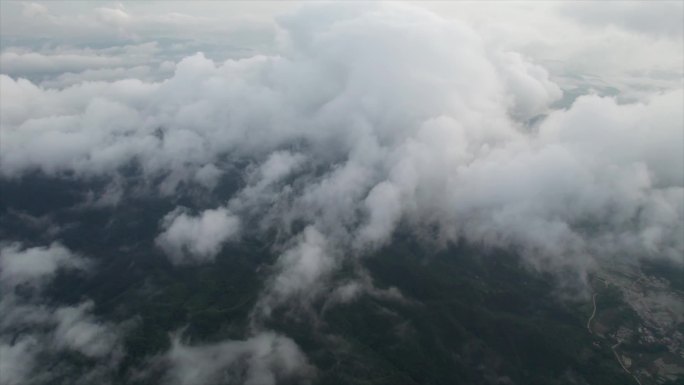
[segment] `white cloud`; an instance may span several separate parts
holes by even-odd
[[[362,295],[369,295],[375,298],[400,302],[407,304],[412,302],[404,297],[400,291],[396,287],[392,286],[386,289],[380,289],[375,286],[371,277],[367,271],[361,269],[353,280],[343,282],[330,291],[323,308],[325,310],[328,306],[333,306],[339,303],[348,303],[358,298]]]
[[[381,243],[388,240],[400,217],[402,212],[400,192],[393,183],[385,181],[376,185],[369,193],[364,202],[369,215],[366,225],[359,231],[359,238],[362,240],[361,245],[367,242],[374,243]]]
[[[4,177],[15,177],[37,170],[53,175],[72,172],[83,177],[116,174],[120,166],[136,161],[148,180],[161,179],[160,192],[171,195],[184,183],[197,183],[209,188],[217,184],[224,161],[251,161],[245,185],[226,205],[194,216],[176,210],[165,218],[157,242],[176,264],[210,261],[240,227],[236,216],[260,225],[248,231],[276,230],[281,254],[264,298],[287,300],[322,284],[343,258],[357,257],[388,241],[400,224],[416,232],[435,228],[440,241],[461,239],[520,250],[530,265],[551,272],[575,271],[581,279],[590,268],[612,258],[662,257],[682,262],[681,228],[683,207],[681,80],[649,84],[627,98],[582,97],[566,110],[548,111],[562,94],[553,79],[594,76],[593,81],[622,89],[636,86],[624,76],[657,81],[650,71],[681,75],[681,43],[670,36],[655,38],[634,28],[609,28],[593,37],[551,5],[542,7],[551,17],[531,17],[529,29],[520,27],[525,13],[518,6],[511,23],[497,24],[497,11],[468,24],[410,7],[381,4],[315,4],[276,19],[280,37],[274,54],[264,50],[242,59],[214,62],[201,53],[187,57],[175,64],[173,76],[161,81],[138,80],[81,82],[60,90],[49,89],[21,79],[2,76],[2,141],[0,145],[0,171]],[[110,22],[127,29],[127,23],[118,10]],[[529,118],[545,114],[531,128]]]
[[[684,137],[681,20],[669,14],[662,24],[654,15],[682,5],[626,5],[586,5],[485,5],[440,3],[419,5],[456,10],[444,17],[402,4],[310,4],[279,17],[225,19],[217,10],[249,6],[205,4],[210,11],[170,10],[160,3],[95,8],[78,4],[2,5],[3,50],[0,56],[0,178],[17,178],[34,172],[74,178],[109,177],[116,182],[100,199],[89,199],[88,204],[120,203],[127,181],[119,169],[133,163],[140,168],[139,178],[168,196],[193,183],[210,190],[219,185],[227,165],[245,164],[241,189],[214,208],[195,213],[181,207],[164,216],[156,243],[176,265],[212,262],[224,245],[245,233],[276,235],[273,250],[278,256],[250,317],[254,327],[280,305],[292,308],[323,298],[325,305],[350,301],[362,294],[404,301],[397,289],[378,290],[365,271],[337,280],[336,269],[390,241],[398,228],[442,243],[461,240],[515,250],[529,266],[558,275],[560,285],[581,289],[590,270],[615,259],[664,258],[684,264]],[[93,302],[57,307],[45,303],[39,293],[26,300],[11,290],[24,283],[42,289],[60,269],[85,269],[86,261],[58,244],[28,248],[13,243],[0,250],[0,283],[11,292],[0,300],[0,357],[5,383],[20,383],[33,376],[35,355],[69,350],[117,366],[122,326],[95,318]],[[302,382],[312,377],[311,366],[292,339],[256,328],[251,339],[194,346],[176,339],[163,357],[168,383],[185,384]],[[617,98],[586,94],[559,111],[550,109],[563,95],[561,87],[570,92],[618,92]],[[219,46],[220,55],[195,53],[198,47]],[[16,324],[30,329],[20,338],[9,337]]]
[[[34,3],[22,3],[23,9],[22,14],[27,17],[30,18],[43,16],[48,13],[48,9],[44,6],[40,4]]]
[[[167,376],[167,383],[181,385],[216,385],[224,383],[238,383],[248,385],[273,385],[289,381],[297,381],[297,383],[307,383],[313,372],[305,357],[296,344],[289,338],[270,332],[263,332],[243,341],[229,341],[197,346],[184,345],[176,336],[172,342],[172,347],[163,358],[170,366]]]
[[[490,43],[532,58],[551,72],[551,78],[565,88],[590,85],[597,89],[608,91],[617,89],[626,95],[645,90],[652,91],[681,87],[682,63],[684,56],[682,28],[682,5],[676,2],[660,1],[656,3],[646,2],[630,2],[610,3],[594,2],[566,3],[562,2],[522,3],[419,2],[424,6],[448,18],[456,19],[472,25],[483,38]]]
[[[272,309],[293,299],[304,302],[316,298],[320,293],[322,282],[326,277],[336,266],[336,260],[329,249],[325,237],[315,228],[309,225],[294,242],[293,246],[280,255],[276,263],[277,274],[268,285],[257,306],[257,317],[262,314],[269,315]]]
[[[213,164],[209,163],[201,167],[195,174],[194,179],[201,185],[209,189],[215,187],[218,182],[219,178],[222,176],[223,172]]]
[[[655,3],[623,2],[615,4],[595,3],[564,3],[560,8],[562,14],[568,15],[581,23],[593,26],[599,29],[609,26],[617,26],[625,29],[648,34],[669,36],[681,40],[684,32],[682,18],[684,11],[684,5],[678,1],[660,1]]]
[[[60,355],[66,351],[77,352],[96,362],[97,366],[92,369],[78,369],[74,382],[78,378],[99,381],[101,377],[110,377],[111,371],[115,370],[123,356],[121,341],[123,326],[111,323],[98,321],[92,313],[93,309],[93,301],[86,301],[74,306],[52,307],[40,302],[45,301],[40,297],[35,297],[28,301],[8,293],[0,302],[0,309],[3,313],[3,319],[0,325],[0,383],[6,384],[46,383],[54,380],[57,373],[40,364],[40,360],[47,358],[58,361]],[[84,383],[91,382],[84,379]]]
[[[48,56],[33,52],[27,53],[4,52],[0,56],[0,63],[2,63],[3,72],[8,74],[23,73],[38,73],[42,74],[49,73],[55,73],[81,71],[92,68],[115,67],[121,63],[118,58],[94,56],[85,56],[70,54],[58,54]]]
[[[27,283],[35,286],[39,286],[50,280],[59,269],[84,269],[88,266],[86,260],[75,254],[58,243],[54,243],[46,247],[40,247],[24,248],[18,243],[3,246],[0,250],[0,282],[11,287]]]
[[[94,304],[92,301],[87,301],[75,306],[58,308],[55,312],[55,318],[57,322],[57,326],[54,333],[54,340],[56,345],[61,348],[66,348],[76,350],[87,356],[98,358],[116,355],[119,349],[119,338],[113,325],[98,323],[92,315]]]
[[[505,53],[498,53],[495,62],[501,72],[505,74],[504,79],[508,92],[512,93],[511,102],[511,114],[516,118],[522,121],[532,118],[537,115],[547,112],[549,104],[561,98],[562,92],[558,86],[550,80],[547,70],[540,66],[536,65],[525,59],[519,54],[511,52]]]
[[[112,4],[59,3],[49,2],[44,4],[26,3],[8,3],[4,5],[1,19],[3,43],[3,47],[10,47],[16,44],[40,51],[56,46],[68,44],[93,47],[116,46],[149,41],[163,41],[170,44],[169,52],[181,46],[200,46],[211,47],[222,57],[240,55],[253,46],[264,47],[272,43],[276,32],[272,20],[263,15],[263,9],[245,4],[233,4],[206,2],[201,6],[190,6],[178,3],[170,7],[140,3]],[[283,8],[276,4],[269,8]],[[186,50],[182,54],[192,53]]]
[[[85,82],[110,81],[129,79],[136,79],[148,81],[157,81],[167,77],[173,73],[173,65],[166,59],[165,52],[156,41],[136,44],[127,44],[110,47],[76,47],[64,45],[42,49],[38,52],[31,49],[19,46],[9,46],[0,53],[0,66],[4,74],[16,78],[27,78],[44,87],[60,89]]]
[[[258,184],[255,189],[261,190],[281,180],[299,167],[305,159],[301,154],[294,154],[284,151],[276,151],[269,155],[268,159],[259,167],[258,173],[259,175],[254,177],[258,179]]]
[[[213,260],[220,250],[224,243],[237,236],[240,229],[240,219],[233,215],[224,207],[202,211],[199,216],[188,215],[185,209],[179,208],[166,215],[162,222],[163,232],[157,237],[156,242],[167,254],[173,264],[187,264],[207,262]]]

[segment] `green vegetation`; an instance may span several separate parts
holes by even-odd
[[[353,260],[337,275],[340,282],[350,278],[357,262],[369,271],[378,289],[398,288],[407,300],[401,301],[367,295],[348,303],[325,307],[325,296],[313,304],[313,314],[299,314],[289,309],[278,310],[267,326],[294,339],[318,369],[317,384],[536,384],[626,384],[633,381],[618,365],[609,346],[601,343],[586,330],[587,300],[575,302],[557,299],[552,279],[521,267],[514,251],[487,250],[477,245],[454,245],[441,249],[422,244],[407,234],[399,234],[392,244],[359,262]],[[57,190],[45,207],[37,200],[22,197],[27,188],[5,183],[0,228],[7,239],[41,239],[43,228],[26,226],[9,207],[39,216],[49,211],[56,222],[79,224],[62,228],[60,237],[66,246],[97,260],[94,275],[61,274],[49,289],[50,300],[56,303],[77,303],[85,297],[95,300],[97,315],[114,323],[128,322],[125,337],[126,357],[116,372],[118,384],[135,383],[129,375],[169,348],[170,333],[183,330],[183,337],[195,343],[245,338],[250,315],[266,276],[258,267],[272,264],[276,256],[270,251],[271,239],[248,239],[235,246],[225,248],[214,264],[179,268],[172,266],[154,245],[159,219],[179,203],[197,207],[191,195],[152,200],[128,198],[126,206],[79,209],[70,208],[86,187],[67,184],[52,186]],[[93,364],[82,356],[65,354],[59,361],[73,370]],[[600,293],[601,307],[619,303],[618,291],[608,288]],[[39,182],[35,190],[45,191]]]

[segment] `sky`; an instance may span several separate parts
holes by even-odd
[[[586,295],[587,274],[614,260],[631,264],[645,257],[684,264],[684,93],[684,8],[681,2],[404,2],[398,3],[224,2],[2,2],[0,69],[0,177],[11,181],[36,172],[55,178],[112,179],[105,193],[84,205],[125,205],[130,184],[120,170],[133,161],[138,165],[148,194],[170,197],[189,186],[209,192],[239,164],[247,164],[241,189],[209,207],[178,207],[161,218],[155,243],[176,267],[212,263],[224,246],[252,233],[278,232],[277,260],[252,313],[253,335],[205,346],[188,346],[178,337],[161,360],[169,364],[168,382],[180,384],[214,383],[222,370],[238,360],[247,364],[247,383],[276,383],[279,378],[308,377],[314,370],[293,340],[264,327],[273,310],[285,306],[303,307],[323,294],[349,302],[361,294],[403,298],[400,292],[377,289],[362,271],[355,282],[334,282],[333,275],[345,261],[372,255],[401,229],[438,246],[460,241],[518,250],[527,268],[556,275],[560,290]],[[3,374],[11,385],[26,379],[41,341],[49,340],[50,349],[75,349],[115,364],[121,359],[120,340],[125,327],[95,319],[91,300],[46,314],[39,300],[23,305],[13,296],[4,296],[0,305],[5,314],[33,314],[36,324],[56,325],[51,332],[12,342],[3,337]],[[35,248],[5,239],[1,255],[0,284],[9,289],[24,281],[41,288],[61,268],[89,271],[88,257],[63,247],[58,240]],[[4,316],[5,328],[13,326],[13,316]]]

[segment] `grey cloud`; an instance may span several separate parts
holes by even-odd
[[[347,303],[353,301],[363,295],[369,295],[375,298],[399,302],[410,303],[411,301],[403,296],[403,295],[396,287],[392,286],[386,289],[380,289],[375,286],[369,273],[360,268],[356,277],[352,280],[346,282],[342,282],[335,287],[331,289],[324,305],[324,309],[328,307],[333,306],[339,303]]]
[[[220,169],[213,164],[209,163],[200,168],[194,175],[194,180],[201,185],[208,189],[211,189],[215,187],[223,173]]]
[[[680,3],[659,1],[655,2],[547,2],[531,7],[523,3],[507,3],[427,2],[424,6],[437,10],[440,14],[470,23],[487,42],[533,58],[551,73],[551,79],[565,89],[585,93],[588,88],[593,88],[606,95],[617,93],[626,100],[636,100],[645,93],[681,87],[682,65],[684,54],[682,47],[682,8]]]
[[[90,383],[86,378],[99,382],[102,377],[108,377],[111,371],[116,369],[123,355],[121,336],[125,326],[99,321],[92,314],[93,302],[87,301],[75,306],[65,306],[54,308],[41,303],[41,298],[35,298],[28,302],[22,301],[10,294],[0,301],[0,309],[4,312],[0,330],[0,384],[42,384],[53,380],[57,371],[51,371],[37,364],[38,357],[52,357],[56,360],[65,351],[77,352],[89,358],[97,361],[97,366],[91,370],[81,370],[73,380],[77,383]]]
[[[116,367],[122,356],[121,337],[123,326],[99,321],[93,314],[93,302],[87,300],[75,306],[56,306],[46,302],[43,291],[61,269],[86,270],[91,263],[59,244],[54,243],[47,247],[24,248],[21,244],[4,245],[0,252],[0,287],[3,293],[0,299],[0,384],[18,384],[47,383],[53,380],[55,373],[38,365],[38,357],[56,355],[65,350],[78,352],[90,358],[101,360],[94,371],[80,372],[81,377],[98,381],[99,376]],[[16,289],[18,285],[31,285],[34,290],[28,295],[18,295]]]
[[[113,325],[98,323],[90,313],[91,313],[95,304],[91,301],[86,301],[76,306],[68,307],[61,307],[55,311],[55,317],[57,324],[54,334],[54,338],[55,344],[59,347],[77,350],[90,357],[100,358],[120,354],[119,349],[119,337]]]
[[[263,332],[243,341],[227,341],[211,344],[197,346],[187,345],[180,341],[178,337],[173,338],[171,349],[164,355],[163,360],[169,367],[167,374],[167,381],[172,384],[185,385],[192,385],[199,384],[208,385],[228,383],[238,383],[248,385],[273,385],[287,381],[297,381],[297,383],[307,383],[313,374],[313,370],[296,344],[289,338],[270,332]]]
[[[55,78],[42,81],[41,84],[50,88],[62,88],[86,81],[111,81],[120,80],[128,78],[144,79],[153,80],[155,71],[150,66],[136,66],[131,68],[119,67],[108,69],[87,69],[81,72],[76,73],[72,72],[62,73]]]
[[[436,229],[438,241],[468,241],[520,250],[529,266],[563,275],[570,271],[581,281],[592,268],[612,258],[664,257],[682,263],[681,225],[683,216],[681,85],[667,92],[644,95],[628,105],[607,97],[585,96],[566,110],[549,111],[562,93],[544,68],[478,34],[475,29],[419,9],[402,6],[345,4],[308,6],[277,19],[282,38],[276,55],[260,54],[248,58],[217,63],[198,53],[176,63],[174,75],[158,83],[136,80],[84,82],[59,90],[47,89],[21,79],[2,76],[2,112],[1,173],[12,178],[37,169],[54,176],[73,170],[77,176],[114,175],[120,166],[135,160],[145,176],[162,178],[160,192],[171,195],[182,182],[196,182],[211,189],[221,172],[220,158],[247,160],[254,164],[243,188],[225,205],[196,217],[178,211],[168,215],[158,242],[176,263],[210,261],[232,233],[233,216],[260,223],[259,230],[277,230],[280,242],[275,247],[280,256],[261,302],[273,307],[302,293],[316,293],[342,259],[363,256],[389,240],[400,225],[418,233],[427,228]],[[532,127],[529,119],[544,114]]]
[[[162,80],[173,73],[175,64],[169,61],[167,53],[156,41],[137,44],[125,44],[106,48],[74,47],[61,45],[43,48],[38,51],[20,46],[11,46],[4,48],[0,56],[0,64],[4,74],[17,78],[27,78],[46,88],[63,88],[85,82],[96,81],[113,81],[134,78],[151,82]]]
[[[513,94],[510,101],[512,105],[510,109],[511,113],[517,120],[524,121],[546,112],[550,103],[561,98],[562,92],[558,85],[550,80],[547,70],[540,66],[532,63],[517,53],[512,52],[498,53],[494,61],[500,71],[505,74],[504,79],[507,91]]]
[[[285,151],[276,151],[269,155],[265,162],[259,166],[259,168],[253,178],[258,181],[254,187],[255,190],[262,190],[278,182],[283,178],[286,177],[298,168],[306,158],[301,154],[292,153]]]
[[[163,249],[174,264],[188,264],[212,261],[225,242],[236,237],[240,229],[240,220],[224,207],[219,208],[206,210],[195,216],[188,215],[185,209],[179,208],[166,215],[161,224],[163,231],[156,239],[157,245]]]
[[[376,185],[368,194],[364,202],[366,208],[369,214],[369,218],[367,222],[359,232],[359,236],[361,244],[382,242],[388,239],[399,221],[402,211],[400,193],[396,186],[390,182],[384,181]]]
[[[43,5],[36,3],[26,3],[22,4],[22,8],[23,6],[22,14],[25,16],[30,18],[35,17],[39,17],[48,14],[49,12],[48,8]]]
[[[0,249],[0,281],[3,285],[7,285],[11,288],[21,284],[27,283],[36,286],[40,286],[51,279],[56,272],[60,269],[85,269],[88,265],[87,261],[58,243],[53,243],[49,246],[45,247],[41,247],[23,248],[21,244],[16,243],[5,245]]]
[[[120,64],[118,58],[94,56],[84,56],[69,54],[59,54],[48,56],[33,52],[25,53],[5,52],[0,55],[0,63],[2,63],[3,71],[9,75],[40,73],[40,74],[82,71],[89,68],[115,67]]]
[[[563,95],[552,74],[538,63],[470,26],[412,7],[377,4],[313,4],[277,18],[278,44],[274,53],[266,49],[248,57],[217,62],[200,53],[170,63],[158,44],[122,45],[124,41],[148,34],[164,36],[173,28],[211,24],[210,19],[171,14],[141,16],[124,8],[99,8],[82,18],[54,14],[47,6],[25,5],[25,15],[47,25],[43,32],[64,26],[63,37],[77,30],[117,43],[118,47],[91,50],[57,48],[42,52],[3,50],[0,79],[0,176],[13,179],[37,171],[53,176],[68,175],[73,178],[110,177],[114,182],[101,198],[89,197],[85,205],[117,204],[126,188],[121,166],[136,164],[143,180],[169,196],[188,183],[213,190],[224,175],[225,163],[246,162],[243,187],[213,208],[196,213],[181,207],[162,217],[156,243],[175,265],[212,262],[224,245],[248,232],[277,235],[272,250],[277,257],[251,315],[253,337],[207,344],[187,344],[174,336],[170,350],[159,357],[168,383],[189,384],[306,382],[314,373],[294,340],[259,328],[266,316],[279,307],[299,308],[324,297],[326,306],[352,301],[363,294],[396,301],[407,301],[396,289],[378,290],[364,270],[335,282],[337,269],[369,255],[391,240],[399,228],[439,244],[462,241],[517,250],[528,266],[557,275],[561,286],[581,290],[590,271],[615,259],[664,258],[684,264],[684,148],[681,83],[664,85],[665,92],[641,92],[629,103],[595,95],[582,96],[564,110],[549,108]],[[31,363],[39,344],[51,353],[66,349],[118,365],[122,328],[94,317],[92,302],[54,308],[35,296],[27,302],[14,295],[3,295],[0,346],[8,384],[33,376]],[[2,247],[0,278],[4,290],[26,282],[40,288],[61,269],[84,269],[88,263],[60,245],[26,248],[16,244]],[[633,55],[653,39],[621,31],[606,32],[634,43],[603,51],[601,44],[568,47],[551,38],[540,51],[576,60],[559,68],[573,72],[577,59],[587,52],[607,58],[586,60],[590,69]],[[16,76],[22,71],[57,75],[35,83]],[[33,328],[21,338],[11,340],[6,332],[19,323]],[[651,67],[658,55],[642,55],[648,58],[626,69]],[[637,20],[624,28],[651,29],[648,22]],[[682,54],[675,51],[663,59],[665,69]],[[648,53],[666,51],[672,44],[662,42]],[[134,58],[108,61],[128,53]]]
[[[287,151],[275,151],[269,155],[265,160],[246,175],[247,185],[229,202],[229,206],[236,210],[242,210],[257,206],[261,206],[271,204],[278,200],[280,196],[286,194],[282,181],[304,167],[305,156],[299,153],[294,153]]]
[[[582,23],[597,27],[605,28],[607,25],[611,25],[648,34],[669,36],[676,39],[682,39],[684,32],[682,20],[684,13],[684,7],[680,1],[659,1],[657,2],[623,2],[615,4],[609,4],[598,2],[565,3],[560,9],[563,14],[569,16]]]
[[[0,342],[0,383],[4,385],[24,385],[32,370],[35,352],[38,350],[38,342],[34,339],[29,337],[19,339],[12,344],[8,343]]]
[[[315,299],[320,292],[319,286],[323,284],[322,280],[336,268],[337,261],[325,238],[315,227],[308,226],[294,242],[292,246],[280,255],[276,264],[277,272],[261,297],[256,307],[257,312],[254,316],[269,315],[273,308],[294,299],[303,303]]]
[[[148,40],[174,40],[180,43],[191,42],[218,46],[219,41],[223,45],[217,49],[223,54],[230,54],[242,48],[225,44],[225,36],[232,36],[237,44],[248,43],[266,47],[274,40],[275,31],[273,21],[259,16],[255,6],[206,2],[200,7],[187,7],[178,4],[170,7],[137,3],[118,4],[114,5],[98,4],[62,3],[42,3],[9,3],[3,6],[2,24],[4,41],[33,43],[36,39],[45,39],[52,43],[64,43],[93,46],[129,44]],[[248,11],[243,13],[236,12],[237,8]],[[179,12],[176,8],[187,8]]]

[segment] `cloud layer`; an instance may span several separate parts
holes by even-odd
[[[85,271],[91,264],[56,242],[49,246],[26,248],[19,244],[0,245],[0,287],[3,293],[0,303],[0,383],[10,385],[47,383],[56,380],[62,373],[74,370],[79,366],[57,357],[65,352],[76,353],[97,364],[90,369],[80,369],[79,375],[71,379],[76,383],[85,383],[106,381],[122,357],[121,336],[121,325],[103,322],[93,315],[94,302],[87,300],[73,306],[58,306],[45,299],[44,291],[60,272],[66,270]],[[40,361],[51,357],[57,364],[46,368]]]
[[[438,246],[460,241],[515,250],[528,267],[558,275],[560,286],[582,290],[589,271],[614,260],[634,262],[641,258],[658,258],[684,265],[684,95],[680,82],[619,98],[587,92],[562,108],[556,108],[565,94],[544,66],[501,43],[496,33],[402,5],[308,5],[275,19],[277,38],[274,49],[220,62],[198,52],[174,62],[164,59],[157,44],[135,44],[108,50],[38,53],[3,50],[0,80],[0,177],[11,181],[36,172],[52,177],[82,179],[113,178],[112,192],[138,188],[167,197],[194,188],[209,194],[238,168],[237,191],[199,208],[178,207],[161,218],[155,243],[175,265],[212,263],[226,243],[244,236],[272,237],[272,251],[277,257],[251,314],[254,328],[249,338],[195,347],[175,338],[169,351],[159,357],[170,383],[186,384],[230,382],[268,384],[284,379],[307,379],[313,374],[302,352],[292,340],[264,329],[260,322],[281,306],[302,307],[326,294],[345,302],[361,292],[380,293],[362,271],[354,282],[337,282],[332,276],[343,265],[371,255],[400,231]],[[32,334],[1,345],[6,383],[17,383],[31,372],[31,358],[45,340],[52,349],[72,349],[97,360],[116,352],[120,337],[92,315],[93,304],[87,301],[48,313],[39,299],[23,305],[13,295],[2,297],[3,325],[13,325],[13,317],[30,314],[36,324],[50,325],[48,334]],[[3,286],[43,285],[60,269],[83,269],[85,262],[58,244],[30,249],[16,244],[3,247],[0,276]],[[143,26],[200,25],[201,20],[170,16],[139,20],[120,8],[99,8],[90,29],[104,33],[144,33]],[[653,28],[627,9],[634,16],[621,25],[611,18],[583,19],[587,24],[618,23],[617,35]],[[55,17],[44,6],[26,5],[25,15],[71,26],[73,19]],[[53,73],[58,75],[30,81],[15,74]],[[678,26],[665,26],[653,36],[668,38]],[[115,61],[126,53],[138,53],[124,63]],[[571,16],[584,15],[581,9],[566,7]],[[381,294],[401,299],[401,294],[391,290]],[[120,196],[109,204],[123,204]]]
[[[681,262],[682,176],[682,89],[649,96],[636,103],[621,104],[608,97],[588,96],[580,98],[568,110],[548,111],[562,93],[544,69],[518,54],[491,46],[469,27],[412,8],[375,6],[311,6],[277,19],[284,32],[279,55],[262,55],[216,63],[199,53],[179,61],[172,77],[158,83],[135,80],[84,82],[62,89],[41,88],[27,80],[2,77],[2,129],[2,174],[9,179],[34,170],[53,175],[71,174],[83,177],[115,174],[132,161],[146,177],[159,179],[158,190],[170,195],[182,184],[215,185],[226,165],[242,159],[258,165],[244,188],[230,199],[227,207],[204,211],[198,218],[177,210],[165,218],[157,242],[175,262],[212,260],[223,243],[237,231],[238,215],[289,236],[294,221],[303,221],[336,254],[359,254],[385,243],[402,223],[418,230],[436,225],[438,240],[467,240],[498,246],[519,248],[533,266],[552,271],[572,268],[584,273],[597,259],[622,254],[665,257]],[[284,251],[283,261],[312,260]],[[541,114],[548,115],[531,127],[528,120]],[[312,277],[326,269],[310,267]],[[292,246],[303,254],[307,247]]]

